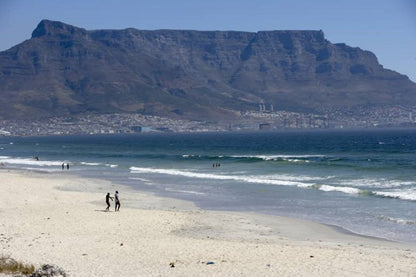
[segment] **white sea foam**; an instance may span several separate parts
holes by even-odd
[[[358,194],[362,192],[360,189],[349,187],[340,187],[327,185],[323,185],[319,187],[319,191],[320,190],[328,192],[333,191],[342,192],[348,194]]]
[[[129,177],[130,180],[137,180],[143,182],[150,182],[150,180],[144,178],[134,177]]]
[[[302,163],[307,163],[311,162],[307,160],[295,159],[288,158],[286,159],[282,159],[288,161],[288,162],[299,163],[304,162]]]
[[[205,193],[195,191],[185,190],[179,190],[168,188],[164,189],[167,191],[174,192],[185,193],[190,194],[201,195],[205,195]]]
[[[104,166],[112,168],[115,168],[119,166],[116,164],[107,164],[92,162],[81,162],[80,164],[88,166]]]
[[[415,183],[410,181],[394,180],[390,180],[383,178],[376,179],[370,178],[361,178],[363,179],[345,180],[339,183],[343,186],[357,187],[361,187],[382,188],[393,188],[397,187],[414,185]]]
[[[296,163],[306,163],[311,162],[307,159],[312,158],[321,158],[326,156],[324,155],[231,155],[227,157],[229,157],[239,159],[260,159],[266,161],[286,161]],[[197,155],[183,154],[182,157],[185,158],[192,158],[196,157],[198,158],[202,157],[201,155]],[[219,156],[215,156],[215,158],[223,158],[228,156],[220,155]]]
[[[375,191],[374,194],[385,197],[396,198],[406,200],[416,201],[416,190],[415,188],[413,189],[404,189],[400,190],[384,191]]]
[[[309,188],[315,186],[313,184],[305,183],[301,184],[298,184],[297,187],[302,188]]]
[[[95,166],[103,165],[101,163],[97,163],[87,162],[81,162],[82,165]]]
[[[284,180],[274,179],[269,178],[269,176],[249,176],[240,178],[237,176],[235,176],[237,181],[242,181],[250,183],[256,183],[270,185],[287,186],[308,187],[314,185],[295,181]]]
[[[201,158],[205,156],[201,155],[187,154],[183,154],[182,157],[183,158]],[[220,155],[216,156],[209,156],[207,157],[216,158],[224,158],[224,155]]]
[[[283,160],[295,162],[306,162],[308,158],[321,158],[326,156],[324,155],[241,155],[243,156],[241,156],[235,155],[230,157],[239,158],[254,158],[261,159],[266,161],[275,160]]]
[[[17,165],[22,165],[41,166],[61,166],[62,162],[63,161],[50,161],[44,160],[46,161],[40,160],[36,160],[32,158],[18,158],[4,157],[0,157],[0,161],[6,164]]]
[[[333,176],[327,176],[323,177],[315,176],[305,176],[299,175],[293,176],[295,175],[282,174],[284,175],[273,175],[271,176],[281,180],[300,181],[305,181],[307,182],[316,181],[314,182],[319,181],[327,180],[333,178],[335,177]]]
[[[184,154],[183,153],[182,158],[191,158],[198,157],[198,158],[202,156],[198,155],[188,154]]]
[[[341,192],[347,194],[352,194],[356,195],[360,194],[367,195],[378,195],[386,197],[398,198],[408,200],[416,200],[416,190],[414,189],[391,191],[367,191],[356,187],[348,186],[320,185],[315,184],[324,180],[333,178],[333,176],[320,177],[281,175],[276,174],[270,175],[226,175],[211,173],[205,173],[174,169],[132,167],[130,167],[131,173],[153,173],[192,178],[231,181],[236,181],[248,183],[254,183],[267,185],[288,186],[296,186],[302,188],[306,188],[315,187],[321,191],[330,192]],[[391,180],[388,184],[392,185]]]
[[[192,178],[206,179],[223,180],[238,181],[250,183],[257,183],[271,185],[289,186],[293,186],[304,187],[311,186],[314,184],[309,184],[295,181],[285,180],[281,180],[273,178],[269,175],[270,176],[246,176],[228,175],[224,175],[208,173],[202,173],[173,169],[144,168],[136,167],[130,167],[131,173],[154,173],[170,175],[175,176],[180,176]]]
[[[411,225],[416,224],[416,222],[415,220],[411,220],[400,218],[389,217],[387,216],[382,215],[377,217],[380,219],[385,220],[391,222],[392,222],[403,225]]]

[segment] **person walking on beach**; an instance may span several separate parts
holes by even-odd
[[[110,193],[107,193],[106,198],[106,202],[107,206],[106,211],[109,211],[110,205],[110,200],[109,202],[110,198],[113,202],[113,199],[110,195]]]
[[[115,191],[114,197],[115,201],[115,211],[119,211],[120,207],[120,203],[118,195],[118,191]]]

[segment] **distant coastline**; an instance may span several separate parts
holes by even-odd
[[[210,132],[249,131],[299,131],[328,130],[368,130],[416,128],[416,123],[408,110],[403,110],[398,117],[391,117],[387,110],[383,115],[363,122],[358,119],[348,118],[340,118],[331,120],[329,116],[323,117],[316,115],[305,115],[297,113],[277,112],[270,113],[253,112],[247,113],[238,120],[214,121],[175,119],[157,116],[134,114],[115,114],[87,115],[72,117],[61,117],[35,121],[19,120],[0,120],[0,136],[39,136],[72,135],[127,134],[155,132],[164,133]]]

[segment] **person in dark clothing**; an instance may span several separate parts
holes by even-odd
[[[114,196],[115,202],[115,211],[119,211],[120,207],[120,203],[118,195],[118,191],[116,191]]]
[[[106,198],[106,202],[107,206],[106,211],[109,211],[110,205],[110,201],[109,203],[110,199],[113,201],[113,199],[110,195],[110,193],[107,193]]]

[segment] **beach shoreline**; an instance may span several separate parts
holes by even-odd
[[[87,179],[64,173],[42,173],[30,171],[2,169],[0,186],[3,196],[0,206],[1,223],[0,228],[0,240],[1,254],[39,266],[44,263],[58,264],[71,276],[284,276],[416,276],[416,251],[414,246],[340,231],[331,226],[296,219],[242,212],[207,211],[200,209],[190,202],[156,196],[103,180]],[[111,212],[105,212],[105,193],[110,192],[113,196],[116,189],[120,192],[121,206],[120,212],[113,212],[115,202],[111,202]]]

